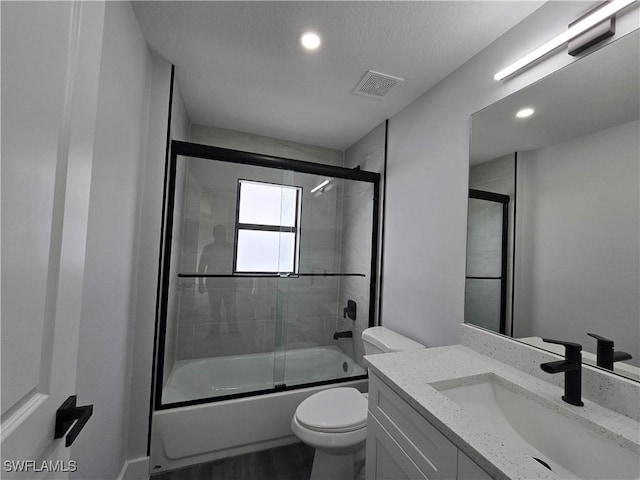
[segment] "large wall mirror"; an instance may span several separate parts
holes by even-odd
[[[466,296],[465,301],[465,322],[516,338],[538,347],[559,353],[555,346],[542,341],[543,336],[583,344],[583,361],[596,365],[597,341],[590,333],[612,341],[617,354],[612,368],[615,373],[640,381],[640,123],[640,34],[637,30],[605,46],[534,84],[474,114],[471,128]],[[525,108],[533,109],[533,114],[523,119],[515,115]]]

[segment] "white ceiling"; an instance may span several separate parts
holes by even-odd
[[[341,149],[347,148],[381,122],[397,113],[540,6],[543,1],[341,2],[293,1],[289,2],[204,2],[159,1],[155,2],[133,2],[133,8],[151,48],[176,66],[176,75],[192,123],[248,132],[292,141]],[[380,100],[364,97],[351,92],[369,69],[406,79]],[[305,52],[297,43],[298,36],[309,28],[320,33],[323,43],[317,52]]]
[[[608,128],[639,119],[640,112],[640,32],[636,31],[607,45],[534,84],[507,97],[472,116],[470,164],[482,163],[516,151],[533,150],[590,134]],[[515,113],[525,107],[534,107],[534,115],[525,119],[515,119]]]

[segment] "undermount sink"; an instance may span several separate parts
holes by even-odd
[[[568,418],[554,410],[567,409],[562,405],[552,403],[494,374],[485,374],[431,385],[474,418],[483,423],[487,430],[502,435],[507,442],[505,449],[516,448],[525,452],[560,478],[601,479],[640,479],[640,455],[621,446],[615,441],[597,433],[590,427]]]

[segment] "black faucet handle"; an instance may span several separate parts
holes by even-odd
[[[577,343],[563,341],[552,339],[546,338],[541,339],[547,343],[562,345],[565,347],[565,357],[567,360],[581,362],[582,355],[581,354],[582,349],[582,345]]]
[[[613,359],[614,362],[630,360],[633,359],[632,355],[626,352],[618,351],[614,352]]]
[[[547,373],[553,374],[557,373],[564,372],[565,376],[565,394],[561,397],[566,402],[576,406],[583,406],[584,404],[581,399],[581,395],[582,349],[582,345],[572,342],[561,341],[553,339],[543,338],[543,342],[562,345],[565,347],[565,360],[544,363],[540,365],[541,369]]]
[[[583,350],[582,349],[582,345],[577,343],[564,341],[556,340],[555,339],[543,338],[542,340],[547,343],[557,344],[565,346],[568,349],[576,349],[579,351]]]
[[[632,358],[631,355],[625,352],[614,352],[614,341],[589,332],[588,334],[590,336],[597,339],[597,366],[612,370],[615,362],[620,361],[628,360]]]
[[[594,338],[598,341],[598,345],[602,344],[604,346],[609,347],[613,347],[614,345],[614,341],[601,336],[593,333],[588,333],[586,334]]]
[[[347,307],[343,309],[343,317],[346,318],[348,317],[353,320],[356,320],[357,309],[357,305],[355,301],[351,300],[347,300]]]

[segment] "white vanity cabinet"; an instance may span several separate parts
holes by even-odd
[[[439,479],[487,480],[492,478],[462,452],[431,424],[370,370],[369,375],[368,420],[366,454],[366,480]]]

